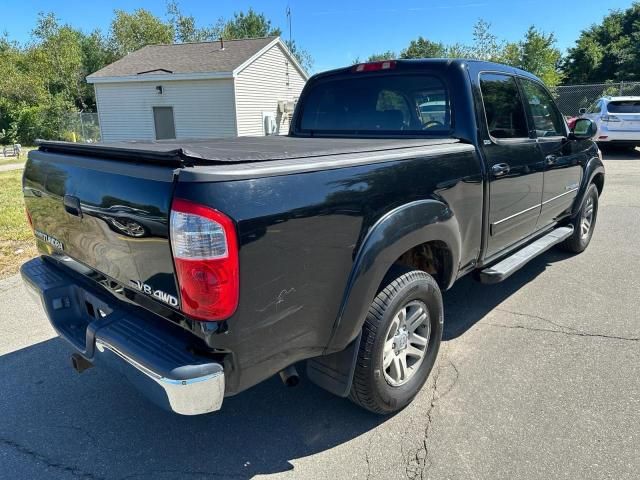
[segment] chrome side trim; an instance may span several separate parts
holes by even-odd
[[[568,191],[547,200],[543,202],[516,213],[497,221],[492,223],[492,226],[496,226],[502,223],[512,219],[520,215],[524,214],[537,208],[539,208],[549,203],[562,197],[578,191],[578,188],[575,188]]]
[[[495,222],[491,224],[494,225],[498,225],[502,223],[512,219],[518,216],[533,210],[542,206],[542,204],[538,204],[524,210],[511,215]]]
[[[578,191],[578,188],[574,188],[561,194],[551,198],[543,202],[542,201],[542,205],[545,205],[557,199],[567,195],[575,192]]]
[[[224,372],[221,365],[219,371],[208,375],[183,380],[167,378],[149,369],[133,358],[101,339],[96,338],[95,344],[98,352],[102,353],[108,350],[136,369],[156,382],[165,392],[172,411],[182,415],[196,415],[208,413],[219,410],[223,401],[225,386]]]

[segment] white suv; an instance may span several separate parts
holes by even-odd
[[[625,97],[602,97],[587,109],[580,109],[581,116],[591,119],[597,126],[597,134],[593,139],[601,145],[606,144],[634,147],[640,146],[640,97],[636,96],[629,96]]]

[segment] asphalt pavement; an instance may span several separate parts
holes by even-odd
[[[67,346],[56,338],[39,306],[31,300],[17,276],[0,282],[0,479],[201,479],[218,478],[387,479],[396,478],[473,479],[638,479],[640,470],[640,214],[640,152],[636,153],[608,153],[606,162],[607,176],[594,238],[587,251],[575,257],[552,249],[503,283],[488,287],[465,277],[445,297],[445,338],[438,362],[426,386],[410,406],[392,417],[377,417],[304,381],[298,387],[286,389],[276,377],[226,401],[221,412],[203,417],[182,417],[161,411],[146,401],[115,374],[95,368],[78,376],[71,368]]]

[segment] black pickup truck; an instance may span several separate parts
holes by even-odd
[[[41,256],[22,265],[22,276],[42,303],[56,331],[73,346],[72,363],[79,372],[98,364],[119,370],[154,402],[179,414],[200,414],[220,410],[224,397],[234,395],[278,373],[288,385],[298,382],[295,364],[305,361],[307,379],[376,413],[391,413],[407,405],[423,386],[436,360],[443,329],[442,291],[470,272],[481,282],[497,283],[555,244],[577,254],[586,248],[593,234],[605,173],[590,119],[579,119],[571,132],[544,85],[530,73],[497,64],[462,60],[376,61],[319,74],[310,79],[298,101],[288,136],[84,145],[43,141],[37,151],[30,152],[22,180],[26,206]]]

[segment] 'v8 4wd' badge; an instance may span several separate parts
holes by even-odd
[[[142,282],[138,280],[130,280],[130,285],[142,292],[148,295],[150,295],[174,307],[178,307],[178,299],[174,296],[163,291],[159,290],[155,290],[149,285]]]

